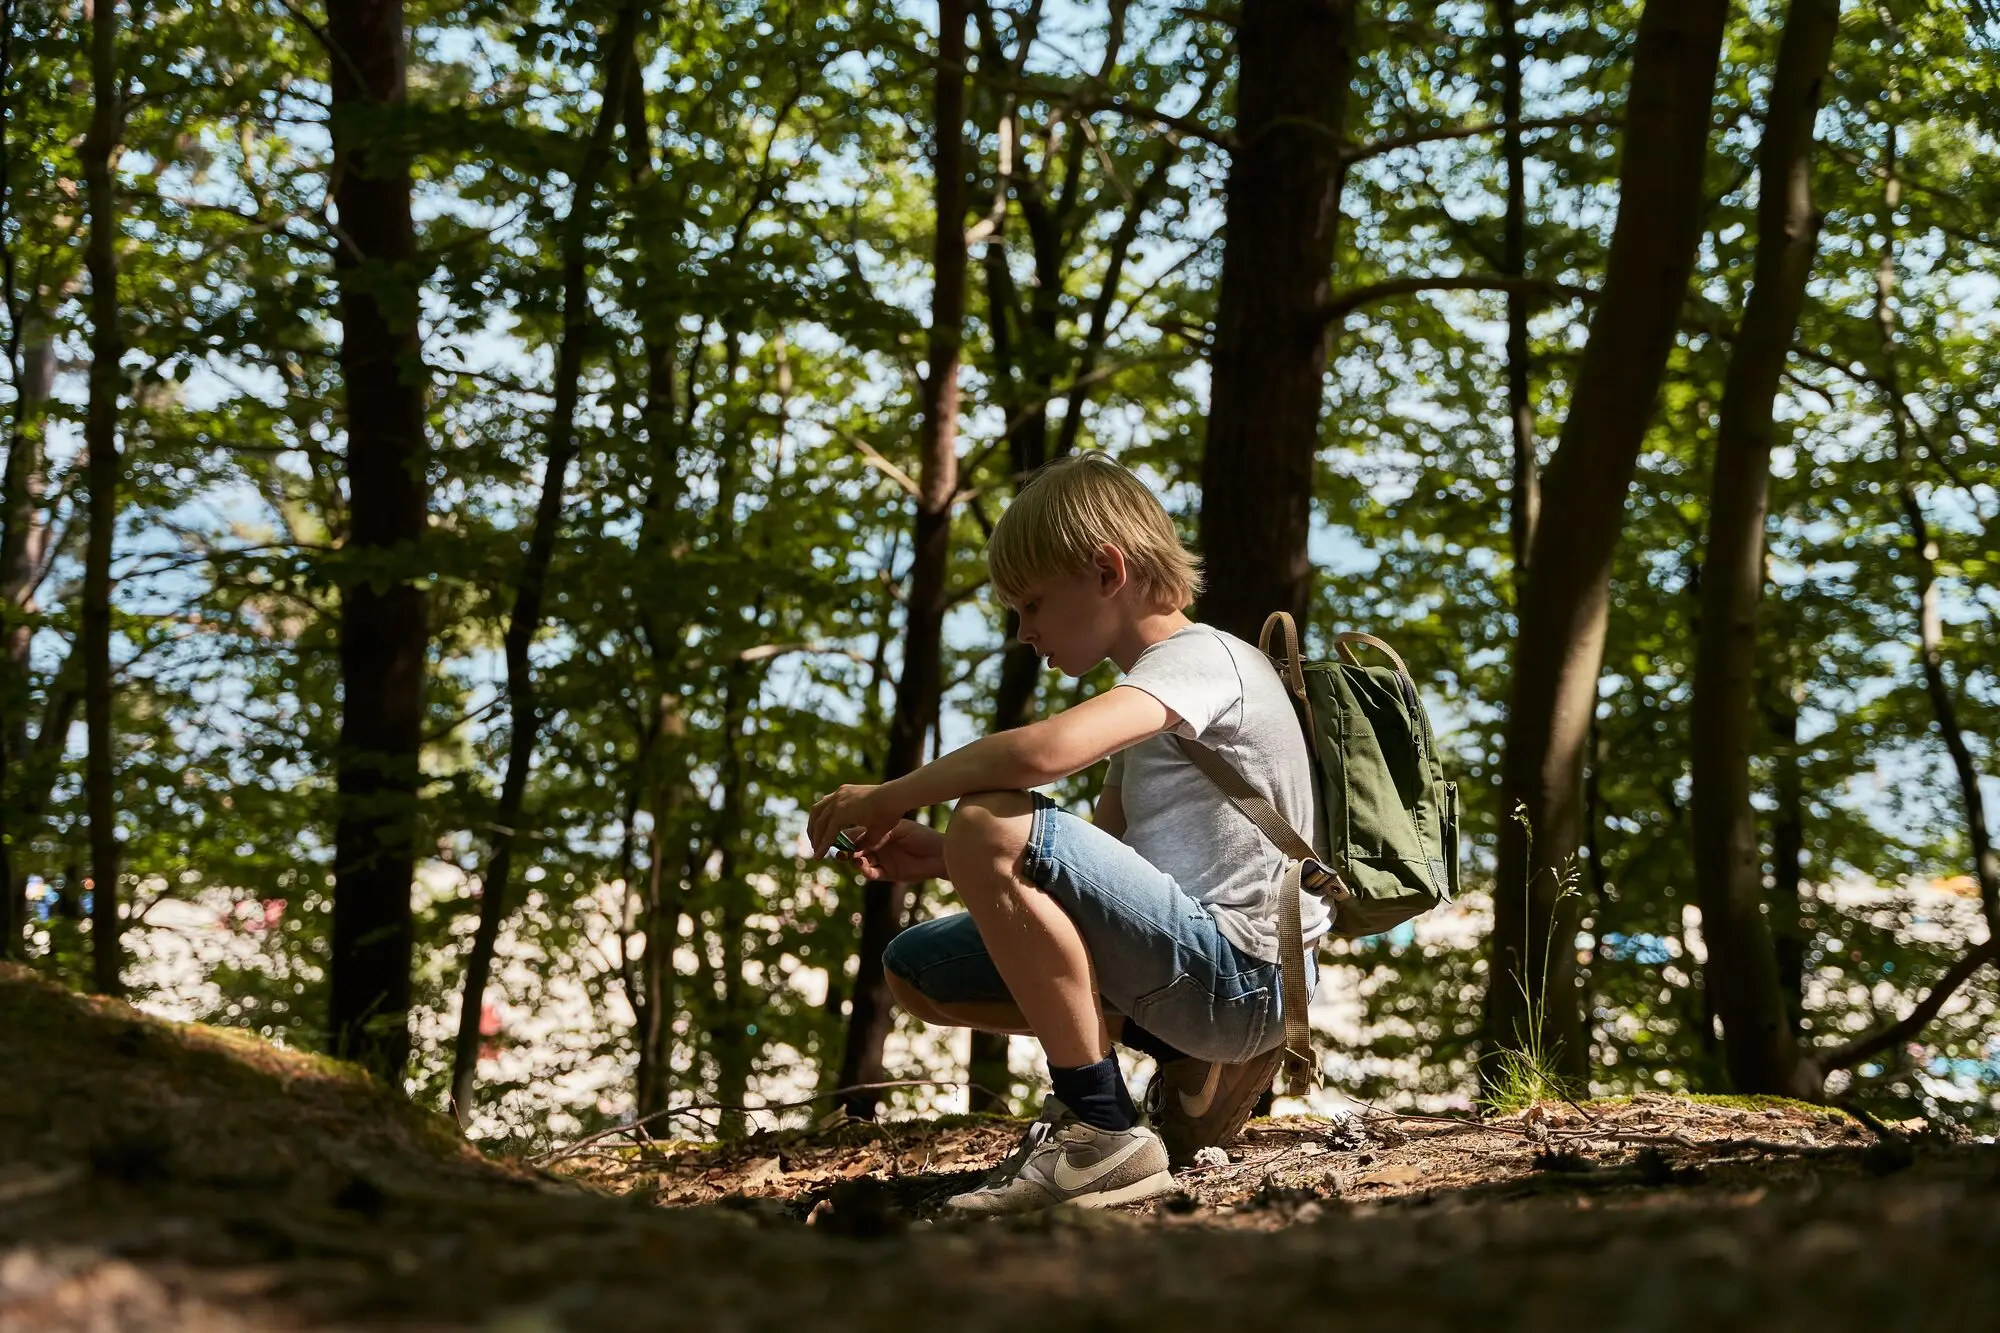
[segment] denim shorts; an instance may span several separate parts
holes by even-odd
[[[1116,837],[1037,794],[1022,868],[1026,878],[1054,898],[1075,922],[1092,958],[1103,1003],[1192,1057],[1236,1064],[1276,1047],[1283,1039],[1279,967],[1238,950],[1221,932],[1212,913],[1173,879]],[[969,912],[915,924],[892,939],[883,956],[886,968],[926,997],[940,1005],[1013,1002]],[[1308,950],[1308,992],[1316,981],[1316,964]]]

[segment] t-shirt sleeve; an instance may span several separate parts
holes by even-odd
[[[1126,764],[1126,755],[1124,750],[1114,752],[1110,757],[1106,776],[1103,786],[1108,787],[1123,787]]]
[[[1147,649],[1120,683],[1133,686],[1153,696],[1182,719],[1175,732],[1192,740],[1228,718],[1240,703],[1244,694],[1236,663],[1223,641],[1211,632],[1182,632]]]

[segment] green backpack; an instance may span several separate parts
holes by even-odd
[[[1352,632],[1337,635],[1334,645],[1348,660],[1303,662],[1296,624],[1282,611],[1267,618],[1258,643],[1285,679],[1306,734],[1317,786],[1317,825],[1310,840],[1300,835],[1225,759],[1212,750],[1180,737],[1181,749],[1290,859],[1281,893],[1279,926],[1287,1092],[1302,1093],[1315,1070],[1308,1023],[1300,892],[1312,892],[1325,899],[1333,915],[1332,934],[1355,938],[1384,932],[1454,897],[1458,888],[1458,788],[1446,779],[1426,712],[1407,667],[1391,647],[1370,635]],[[1353,648],[1359,643],[1386,655],[1393,666],[1363,666]]]

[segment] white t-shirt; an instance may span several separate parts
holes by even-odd
[[[1124,841],[1209,908],[1224,936],[1238,949],[1267,962],[1278,962],[1278,894],[1287,858],[1180,749],[1171,733],[1160,733],[1114,755],[1107,786],[1119,786],[1127,824]],[[1315,786],[1305,738],[1286,688],[1269,659],[1255,647],[1213,626],[1196,623],[1147,648],[1120,683],[1144,690],[1179,715],[1178,733],[1220,753],[1308,840],[1315,840]],[[1326,904],[1310,893],[1302,895],[1303,938],[1310,943],[1326,933],[1331,919]]]

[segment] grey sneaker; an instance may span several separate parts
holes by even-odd
[[[1190,1166],[1198,1149],[1211,1146],[1225,1147],[1238,1137],[1259,1097],[1271,1087],[1284,1050],[1280,1046],[1240,1064],[1220,1064],[1189,1057],[1159,1066],[1143,1097],[1148,1120],[1159,1133],[1174,1167]]]
[[[1031,1212],[1064,1203],[1087,1208],[1102,1208],[1145,1201],[1178,1191],[1168,1168],[1166,1149],[1155,1132],[1141,1125],[1123,1131],[1102,1130],[1077,1120],[1053,1095],[1045,1103],[1042,1116],[1030,1126],[1015,1153],[992,1172],[978,1188],[949,1198],[946,1209],[959,1216],[990,1216]]]

